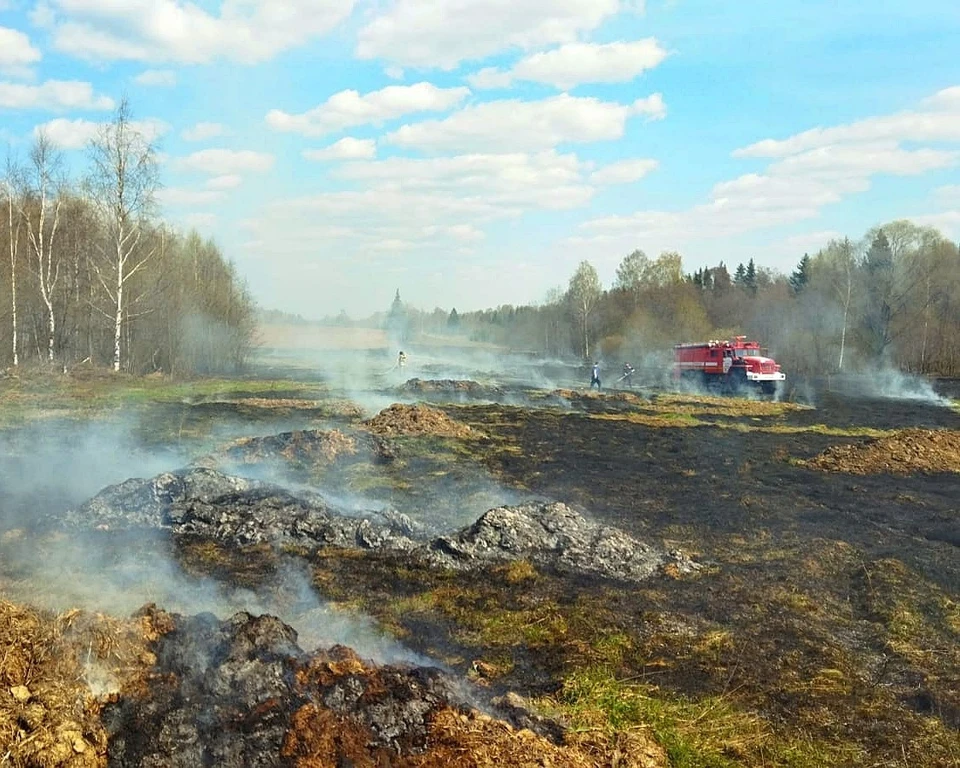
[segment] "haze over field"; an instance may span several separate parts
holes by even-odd
[[[621,258],[634,249],[681,251],[686,268],[747,261],[788,272],[802,255],[840,235],[860,233],[881,222],[904,217],[960,237],[960,66],[952,43],[960,31],[960,10],[952,0],[858,4],[621,0],[432,0],[426,14],[423,0],[320,0],[187,3],[165,0],[104,4],[96,0],[0,1],[0,138],[22,156],[40,127],[79,165],[83,148],[125,93],[131,98],[140,130],[161,143],[164,216],[215,238],[249,281],[257,301],[313,318],[345,311],[359,317],[382,308],[398,285],[412,305],[471,308],[537,301],[588,258],[608,285]]]

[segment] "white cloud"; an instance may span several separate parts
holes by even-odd
[[[34,15],[34,20],[51,29],[55,47],[62,52],[93,61],[120,59],[159,62],[206,63],[218,57],[249,63],[267,60],[279,53],[299,46],[334,29],[353,12],[354,0],[223,0],[217,13],[210,13],[197,3],[172,0],[52,0]]]
[[[821,230],[792,235],[781,240],[776,248],[786,254],[813,254],[825,247],[832,240],[842,239],[845,235],[837,230]]]
[[[182,219],[183,223],[189,228],[196,229],[202,231],[211,229],[217,223],[217,216],[212,213],[197,212],[186,215]]]
[[[960,237],[960,206],[956,209],[932,214],[916,215],[910,217],[910,220],[917,225],[934,227],[942,232],[949,237],[956,239]]]
[[[781,159],[769,166],[769,172],[782,176],[797,176],[802,175],[820,178],[855,178],[881,174],[904,176],[918,175],[931,170],[952,167],[960,161],[960,151],[939,150],[926,148],[911,150],[901,149],[894,141],[833,145],[812,149]]]
[[[804,151],[832,146],[836,144],[891,141],[936,142],[960,142],[960,85],[940,91],[922,102],[922,109],[904,111],[889,115],[873,117],[828,128],[817,128],[808,130],[783,140],[766,139],[737,150],[733,153],[735,157],[752,157],[771,158],[784,157]]]
[[[452,151],[496,151],[505,147],[520,150],[537,150],[565,143],[587,143],[622,138],[626,120],[636,108],[593,98],[575,97],[561,94],[541,101],[504,100],[486,102],[467,107],[442,120],[427,121],[403,126],[385,137],[389,143],[433,152]]]
[[[622,184],[634,182],[643,178],[659,166],[658,160],[650,159],[632,159],[611,163],[592,173],[590,178],[593,183],[601,185]]]
[[[488,67],[479,70],[466,78],[470,85],[479,90],[503,89],[508,88],[512,85],[514,77],[512,72],[501,70],[495,67]]]
[[[143,72],[134,78],[134,82],[141,86],[152,87],[172,87],[176,85],[177,81],[177,77],[175,72],[171,70],[160,70],[148,69]]]
[[[939,92],[921,103],[922,109],[869,118],[843,125],[806,131],[783,140],[763,140],[733,153],[739,157],[766,157],[772,159],[765,169],[716,184],[705,203],[680,211],[641,210],[629,215],[598,217],[581,225],[584,235],[571,240],[576,244],[625,247],[640,242],[659,247],[675,247],[705,238],[729,237],[783,225],[815,220],[826,207],[868,190],[875,175],[912,176],[960,166],[960,149],[942,146],[960,143],[960,87]],[[930,222],[948,226],[954,215],[950,211],[927,216]],[[948,206],[952,187],[946,187],[938,194]],[[926,142],[935,146],[915,146]]]
[[[948,185],[939,187],[934,191],[935,195],[942,203],[950,205],[956,205],[960,208],[960,185]]]
[[[36,47],[32,45],[27,35],[18,30],[0,26],[0,71],[10,75],[18,76],[28,74],[30,66],[40,61],[41,53]]]
[[[378,13],[360,30],[357,49],[360,59],[382,58],[405,66],[453,68],[462,61],[481,59],[500,51],[517,48],[528,50],[559,43],[575,42],[584,33],[592,30],[631,4],[617,0],[444,0],[397,0]]]
[[[307,150],[303,151],[303,157],[309,160],[319,161],[373,159],[376,155],[376,144],[374,140],[368,139],[363,140],[350,137],[346,137],[325,148]]]
[[[215,176],[235,175],[245,171],[254,172],[263,172],[268,171],[273,167],[274,161],[273,155],[249,150],[240,151],[216,148],[198,151],[177,160],[177,165],[181,170],[195,171]]]
[[[326,252],[348,261],[375,252],[385,258],[391,254],[453,254],[484,240],[487,227],[495,222],[515,219],[531,211],[573,210],[590,202],[595,190],[585,178],[591,167],[572,154],[561,154],[551,150],[537,153],[473,154],[431,158],[392,157],[383,160],[347,162],[332,169],[330,175],[352,188],[274,202],[246,225],[254,242],[269,242],[274,250],[290,259],[315,253],[315,243],[324,242]]]
[[[72,150],[85,148],[91,141],[97,137],[100,129],[108,123],[76,119],[58,118],[34,127],[34,137],[43,131],[52,143],[65,150]],[[131,121],[130,127],[141,134],[147,141],[153,142],[167,132],[170,127],[164,121],[157,119],[148,119],[139,121]]]
[[[223,125],[219,123],[209,122],[200,122],[190,128],[186,129],[181,132],[181,137],[186,141],[201,141],[225,135],[226,131]]]
[[[668,56],[667,52],[653,37],[637,41],[602,44],[582,43],[570,43],[549,51],[535,53],[520,60],[511,71],[512,79],[547,83],[566,90],[583,83],[619,83],[631,81],[644,72],[657,66]]]
[[[384,69],[385,75],[391,79],[396,80],[402,80],[405,75],[403,68],[396,66],[389,66]]]
[[[463,101],[471,93],[466,87],[439,88],[429,83],[422,82],[408,86],[391,86],[362,95],[354,90],[345,90],[332,95],[326,102],[302,114],[291,114],[278,110],[271,110],[266,117],[267,124],[279,131],[294,132],[309,136],[320,136],[347,128],[368,124],[378,124],[412,113],[446,111]]]
[[[20,109],[39,109],[51,111],[62,111],[71,109],[92,110],[108,110],[114,107],[114,101],[108,97],[96,95],[91,84],[87,82],[50,80],[38,85],[29,85],[0,82],[0,107]]]
[[[243,180],[241,176],[236,174],[227,174],[210,178],[205,184],[206,188],[212,190],[226,190],[233,189],[240,186]]]
[[[647,97],[636,100],[632,106],[632,114],[647,115],[648,121],[658,120],[663,119],[666,115],[666,107],[661,93],[655,93]]]
[[[559,154],[551,150],[538,153],[476,154],[422,159],[396,157],[374,162],[358,162],[345,164],[331,173],[334,177],[366,184],[371,189],[383,192],[437,195],[438,208],[454,206],[453,200],[464,199],[472,209],[471,217],[478,221],[516,215],[530,209],[570,209],[586,204],[595,192],[584,179],[585,165],[574,154]]]
[[[174,187],[166,187],[158,191],[157,196],[161,203],[168,206],[188,206],[205,205],[217,202],[223,199],[224,195],[222,191]]]

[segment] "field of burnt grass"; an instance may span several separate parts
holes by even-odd
[[[130,437],[127,460],[164,449],[179,465],[266,481],[287,490],[259,491],[274,520],[297,503],[297,522],[276,539],[234,536],[221,498],[202,488],[153,511],[160,491],[150,490],[140,520],[163,519],[171,557],[186,575],[267,593],[290,558],[304,565],[315,594],[340,611],[368,617],[403,646],[443,667],[494,720],[480,720],[451,704],[436,683],[417,677],[423,732],[392,741],[359,702],[339,711],[320,695],[349,673],[379,713],[387,694],[410,705],[412,679],[341,654],[299,657],[272,625],[254,657],[265,664],[283,655],[296,680],[270,700],[293,702],[275,728],[278,765],[444,765],[455,754],[460,764],[659,766],[945,766],[960,762],[960,412],[941,403],[866,399],[819,391],[810,405],[674,394],[523,389],[423,381],[370,393],[372,402],[429,400],[430,406],[398,406],[375,413],[320,383],[286,381],[59,380],[0,384],[0,426],[8,453],[0,477],[10,484],[37,434],[72,437],[89,425],[116,424]],[[134,765],[129,727],[162,733],[144,710],[114,692],[105,730],[96,725],[103,702],[60,717],[23,714],[28,702],[52,700],[57,676],[51,671],[42,696],[19,668],[0,667],[0,739],[14,765]],[[484,527],[474,524],[489,508],[562,501],[604,530],[664,553],[649,578],[619,579],[516,544],[518,530],[501,526],[480,549],[457,549]],[[162,666],[165,642],[211,631],[226,644],[262,631],[242,622],[221,627],[151,613],[108,619],[138,651],[123,655],[124,679],[135,679],[140,702],[150,679],[180,679],[169,669],[131,672],[132,657]],[[52,494],[43,515],[25,516],[42,500],[33,492],[4,500],[0,541],[0,597],[17,604],[24,575],[7,563],[25,540],[63,537],[55,523],[59,509],[77,509],[93,492]],[[62,655],[72,621],[51,615],[46,625],[22,605],[5,614]],[[375,525],[317,533],[303,523],[325,505]],[[83,750],[40,754],[37,721],[68,734]],[[104,545],[120,534],[113,506],[86,532]],[[615,559],[622,551],[597,539],[590,554]],[[76,702],[76,669],[62,661],[72,679],[62,695]],[[149,638],[135,642],[129,627],[150,625]],[[103,486],[153,471],[104,477]],[[524,724],[544,741],[521,743]],[[181,693],[170,688],[161,700],[168,709]],[[43,653],[34,648],[33,670],[44,668]],[[126,763],[108,745],[123,742]]]

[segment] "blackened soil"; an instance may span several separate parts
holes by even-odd
[[[698,577],[659,578],[638,587],[587,579],[570,580],[544,573],[528,580],[497,572],[453,580],[413,569],[351,560],[342,571],[329,560],[316,566],[324,585],[344,599],[377,596],[363,605],[415,645],[469,671],[482,658],[494,671],[488,685],[543,693],[583,666],[609,662],[610,637],[624,637],[627,650],[616,656],[620,677],[645,680],[690,697],[717,695],[759,715],[782,733],[855,750],[834,764],[949,764],[956,756],[960,706],[960,475],[854,476],[815,471],[799,464],[830,446],[867,439],[857,431],[913,427],[960,429],[960,415],[951,409],[914,402],[852,400],[828,393],[814,410],[791,410],[774,416],[712,419],[711,426],[678,419],[676,426],[652,426],[629,418],[643,403],[587,401],[582,410],[450,404],[447,413],[491,436],[479,460],[508,487],[577,505],[599,520],[645,540],[694,553],[707,567]]]

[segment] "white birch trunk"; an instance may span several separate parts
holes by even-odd
[[[115,318],[114,327],[114,349],[113,368],[115,372],[120,372],[121,356],[121,339],[123,316],[123,288],[125,280],[123,271],[126,260],[123,251],[123,231],[122,226],[118,229],[117,250],[117,273]]]
[[[20,224],[19,216],[15,232],[13,223],[14,213],[13,193],[10,189],[8,200],[8,216],[11,286],[12,322],[12,363],[15,368],[19,366],[18,345],[17,296],[17,284],[16,280],[17,274],[16,266],[18,251]]]

